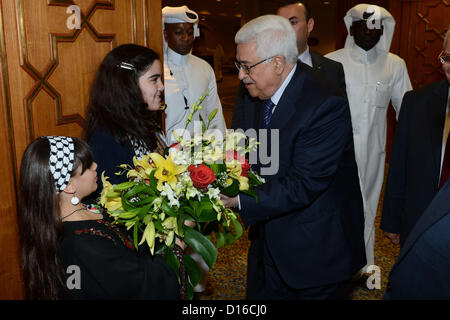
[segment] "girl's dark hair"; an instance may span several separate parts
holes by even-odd
[[[138,82],[139,76],[146,72],[159,57],[157,53],[147,47],[131,44],[125,44],[115,48],[107,54],[100,66],[91,88],[87,124],[85,130],[85,136],[88,141],[99,125],[106,127],[111,133],[116,141],[123,145],[131,136],[138,141],[145,142],[150,151],[156,148],[156,139],[155,132],[161,131],[158,118],[161,113],[148,110],[147,105],[142,99],[142,94]],[[132,64],[134,71],[120,67],[121,63]]]
[[[63,280],[65,278],[57,257],[58,244],[61,239],[63,231],[58,198],[56,191],[54,179],[49,167],[50,146],[47,138],[41,137],[29,145],[23,154],[20,173],[20,203],[18,217],[21,252],[21,263],[25,285],[27,299],[57,299],[59,288],[65,287]],[[71,177],[79,166],[82,165],[82,172],[93,164],[93,155],[87,143],[77,138],[72,138],[74,143],[74,163]]]

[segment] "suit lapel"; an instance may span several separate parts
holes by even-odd
[[[310,54],[312,63],[313,69],[317,70],[321,70],[322,68],[322,63],[320,55],[319,55],[313,51],[310,50]]]
[[[304,80],[305,76],[302,71],[301,64],[302,63],[298,62],[296,71],[284,91],[276,107],[269,124],[268,129],[280,129],[284,127],[288,121],[289,121],[296,111],[297,100],[303,95],[299,94],[303,89]]]
[[[446,108],[448,94],[448,90],[447,79],[439,83],[434,89],[430,101],[430,109],[433,111],[429,113],[431,118],[430,135],[431,140],[432,154],[434,158],[435,170],[437,174],[434,176],[439,176],[441,161],[442,144],[443,132],[445,120]],[[435,185],[438,186],[438,181],[436,181]]]

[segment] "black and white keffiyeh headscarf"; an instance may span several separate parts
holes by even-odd
[[[55,186],[57,194],[58,194],[65,189],[70,179],[70,175],[73,169],[74,159],[74,144],[72,138],[63,136],[44,136],[43,138],[48,139],[50,145],[50,149],[49,166],[55,182]]]

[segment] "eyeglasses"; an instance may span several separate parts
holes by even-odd
[[[250,66],[247,66],[242,64],[237,61],[234,62],[237,69],[240,71],[242,70],[244,73],[248,75],[249,74],[251,69],[258,65],[275,57],[276,56],[271,56],[256,63]]]
[[[445,51],[442,51],[438,57],[439,61],[440,59],[441,64],[444,64],[450,62],[450,53],[446,53]]]

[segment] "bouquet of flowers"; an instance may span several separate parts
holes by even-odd
[[[196,252],[201,255],[208,266],[212,269],[217,257],[217,249],[225,245],[230,245],[243,234],[243,228],[236,213],[232,210],[224,207],[219,195],[235,196],[241,191],[257,198],[254,188],[265,181],[252,171],[249,163],[245,156],[256,147],[256,139],[249,139],[242,133],[228,130],[224,140],[221,133],[207,131],[218,109],[209,115],[207,124],[200,116],[202,129],[200,133],[190,137],[175,135],[178,142],[167,148],[165,156],[155,153],[148,154],[141,159],[133,158],[134,168],[127,165],[120,165],[122,171],[115,174],[126,174],[129,181],[113,186],[102,173],[103,188],[100,201],[117,223],[125,225],[132,232],[136,249],[146,243],[152,254],[162,254],[168,265],[179,275],[180,264],[173,251],[175,237],[179,237]],[[192,298],[194,286],[199,282],[201,275],[195,261],[187,255],[183,255],[186,275],[187,298]],[[201,103],[207,95],[203,95],[193,106],[185,127],[185,132],[194,114],[202,108]],[[195,222],[195,227],[190,227],[185,224],[186,220]]]

